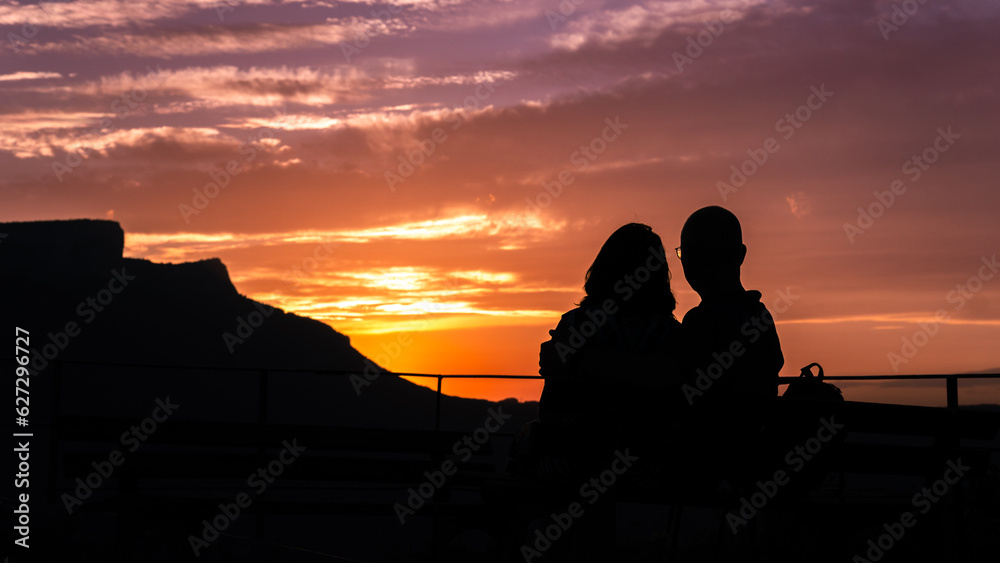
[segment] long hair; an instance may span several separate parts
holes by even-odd
[[[597,308],[603,307],[606,300],[612,299],[619,308],[636,311],[657,311],[671,316],[676,307],[676,301],[670,287],[670,275],[661,238],[647,225],[639,223],[629,223],[619,228],[607,239],[586,274],[584,288],[586,295],[579,305]]]

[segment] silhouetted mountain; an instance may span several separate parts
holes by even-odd
[[[168,395],[185,405],[184,418],[255,419],[258,373],[265,368],[336,370],[375,371],[367,359],[350,345],[349,338],[321,322],[273,308],[238,294],[224,265],[218,258],[182,264],[161,264],[139,259],[123,258],[124,234],[117,222],[94,220],[0,223],[0,265],[11,322],[30,331],[33,365],[49,373],[44,356],[62,360],[247,369],[243,371],[156,369],[65,364],[63,368],[63,412],[97,412],[146,417],[154,397]],[[382,374],[358,393],[348,376],[270,372],[268,420],[289,422],[418,428],[433,426],[435,392],[377,369]],[[442,402],[443,427],[472,428],[480,425],[491,402],[447,397]],[[507,401],[505,408],[517,415],[505,430],[513,432],[515,422],[534,415],[534,405]]]

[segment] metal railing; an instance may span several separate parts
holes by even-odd
[[[174,365],[76,360],[53,360],[50,367],[52,380],[51,415],[50,424],[33,422],[32,426],[57,426],[61,411],[62,395],[61,391],[64,365],[83,365],[105,367],[169,370],[197,370],[223,372],[257,372],[257,422],[262,425],[267,423],[269,381],[273,373],[301,373],[337,376],[364,375],[360,370],[348,370],[270,367],[264,368],[200,365]],[[824,381],[877,381],[944,380],[946,385],[947,409],[958,409],[958,382],[963,379],[1000,379],[1000,373],[985,374],[944,374],[898,375],[834,376],[824,376]],[[441,432],[442,390],[444,379],[521,380],[545,381],[540,376],[518,375],[444,374],[431,374],[408,372],[382,372],[382,375],[390,375],[408,377],[431,378],[436,380],[434,423],[434,432]],[[51,460],[58,459],[58,439],[53,439],[49,445]],[[779,385],[786,385],[801,378],[797,376],[779,377]],[[55,491],[56,471],[51,471],[48,479],[49,491]],[[17,363],[11,358],[2,358],[0,363]]]
[[[74,360],[54,360],[49,367],[52,385],[51,424],[57,426],[61,411],[63,367],[67,365],[77,365],[154,370],[194,370],[222,372],[240,372],[257,373],[257,421],[261,424],[267,424],[269,385],[271,377],[277,373],[295,373],[338,376],[364,375],[362,371],[348,370],[270,367],[272,368],[248,367],[174,365]],[[960,380],[1000,379],[1000,374],[986,374],[873,375],[859,376],[823,376],[825,381],[886,381],[945,380],[947,409],[958,409],[958,385]],[[434,417],[434,432],[441,432],[443,385],[445,379],[512,380],[526,380],[545,381],[539,376],[530,375],[434,374],[406,372],[381,372],[381,375],[432,379],[436,381]],[[57,439],[53,439],[49,445],[51,465],[47,481],[47,490],[51,492],[49,502],[54,502],[54,496],[57,489],[57,471],[54,466],[59,457]],[[437,536],[439,527],[436,518],[432,523],[432,545],[437,546],[439,541]],[[778,385],[785,385],[801,379],[797,376],[778,377]],[[4,358],[0,362],[17,364],[12,358]],[[55,427],[56,436],[60,431]]]
[[[274,372],[287,373],[307,373],[321,375],[341,376],[362,375],[361,371],[353,370],[270,367],[266,368],[202,365],[175,365],[77,360],[52,360],[53,382],[52,412],[54,416],[60,413],[61,365],[84,365],[110,367],[175,370],[231,371],[257,372],[258,376],[258,422],[267,423],[267,400],[270,374]],[[1000,373],[984,374],[936,374],[900,375],[824,376],[823,381],[896,381],[919,380],[945,380],[947,408],[958,408],[958,382],[963,379],[1000,379]],[[442,388],[444,379],[473,379],[528,380],[545,381],[541,376],[533,375],[461,374],[433,374],[410,372],[387,372],[383,375],[436,379],[434,430],[440,430]],[[786,385],[801,378],[797,376],[780,376],[778,385]],[[12,357],[0,360],[13,362]]]

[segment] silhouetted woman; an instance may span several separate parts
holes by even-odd
[[[555,329],[550,331],[551,339],[540,346],[539,372],[546,381],[539,402],[539,422],[531,438],[535,460],[524,474],[541,481],[578,487],[584,480],[611,465],[616,450],[632,446],[630,455],[634,455],[644,432],[655,426],[673,389],[680,385],[679,357],[680,324],[673,315],[676,302],[670,287],[670,275],[661,238],[647,225],[632,222],[617,229],[603,245],[585,277],[585,296],[578,307],[564,314]]]
[[[539,372],[546,381],[539,402],[539,420],[525,426],[514,445],[517,474],[548,487],[536,511],[540,516],[571,501],[585,501],[586,513],[545,556],[547,561],[615,560],[615,496],[623,486],[645,488],[655,485],[660,471],[656,453],[657,419],[662,419],[665,401],[660,398],[681,383],[677,359],[681,326],[673,315],[676,303],[670,287],[670,275],[661,238],[646,224],[631,223],[618,228],[603,245],[585,277],[585,297],[576,308],[563,315],[556,328],[550,331],[551,339],[540,346]],[[602,480],[596,486],[587,484],[600,475]],[[543,518],[536,524],[543,528],[550,523]],[[614,474],[614,488],[606,481]]]

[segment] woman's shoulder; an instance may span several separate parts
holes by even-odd
[[[562,314],[558,323],[555,329],[550,330],[550,334],[562,329],[567,329],[575,324],[581,312],[581,307],[577,307]]]

